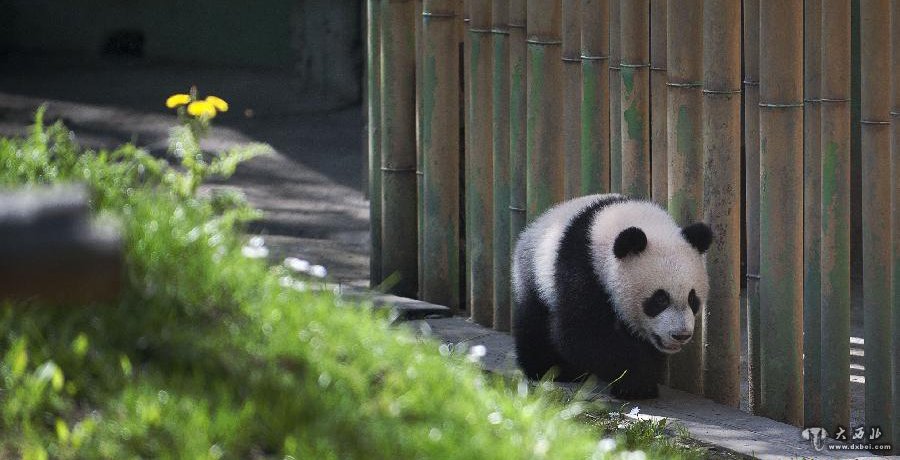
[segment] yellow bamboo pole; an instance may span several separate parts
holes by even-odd
[[[893,45],[892,54],[892,107],[891,111],[892,133],[891,159],[892,215],[893,237],[892,245],[893,255],[893,270],[892,274],[893,298],[892,303],[894,332],[892,344],[894,373],[893,380],[893,413],[895,420],[893,427],[892,440],[894,444],[893,454],[900,453],[900,423],[896,419],[900,414],[900,377],[896,376],[900,368],[900,44],[900,0],[891,0],[891,18],[892,24],[891,41]]]
[[[820,389],[813,390],[821,393],[821,427],[850,426],[850,383],[847,376],[850,372],[849,350],[851,293],[850,283],[851,207],[850,125],[851,9],[850,0],[824,0],[822,9],[821,64],[821,211],[821,373]]]
[[[761,413],[767,417],[801,426],[803,415],[802,346],[802,302],[803,298],[802,259],[803,234],[802,229],[803,203],[802,198],[803,58],[803,39],[802,34],[803,4],[801,0],[761,0],[760,8],[760,240],[766,243],[760,246],[760,314],[762,335],[760,344],[761,370]]]
[[[422,234],[423,238],[421,296],[423,300],[456,309],[460,307],[459,285],[460,281],[459,259],[460,213],[459,190],[460,127],[459,112],[459,46],[457,26],[460,10],[460,0],[426,0],[423,6],[422,43],[422,105],[423,209]]]
[[[493,326],[493,243],[492,230],[493,210],[492,97],[491,87],[492,73],[491,0],[470,0],[470,25],[468,30],[470,43],[469,70],[468,130],[470,134],[469,149],[466,153],[465,175],[466,179],[466,253],[468,300],[469,313],[473,321],[484,326]]]
[[[509,130],[510,126],[509,29],[509,3],[505,1],[493,3],[492,10],[493,55],[492,89],[493,127],[493,244],[493,271],[494,279],[493,298],[494,316],[493,325],[496,330],[505,331],[510,330],[511,306],[511,285],[510,272],[511,252],[509,218],[510,192],[509,182],[510,174],[510,139]]]
[[[526,207],[527,203],[526,182],[527,169],[526,164],[527,155],[526,148],[527,117],[526,102],[527,98],[526,89],[526,0],[509,0],[509,34],[510,116],[510,200],[509,209],[510,241],[512,247],[526,224]]]
[[[562,122],[565,176],[564,174],[564,194],[566,198],[572,198],[580,195],[581,167],[581,91],[582,82],[581,53],[581,0],[563,0],[562,5],[563,20],[562,25],[562,55],[563,85],[563,113]]]
[[[563,139],[559,124],[562,114],[562,73],[561,0],[527,0],[527,84],[528,91],[527,107],[528,115],[527,138],[527,215],[531,221],[564,197],[564,178]]]
[[[664,208],[668,205],[667,130],[667,92],[666,87],[667,77],[666,70],[667,0],[651,0],[650,7],[650,74],[651,172],[652,200]]]
[[[804,238],[803,342],[804,420],[808,426],[821,426],[821,390],[820,386],[821,366],[821,279],[820,247],[821,241],[821,140],[820,107],[821,71],[822,0],[804,0],[804,70],[803,74],[804,108],[803,139],[804,159],[803,163],[804,203],[803,234]]]
[[[620,89],[621,97],[622,190],[626,194],[633,197],[649,199],[651,194],[650,149],[649,130],[650,126],[649,111],[649,0],[631,0],[621,3],[620,9],[621,83]]]
[[[710,280],[710,290],[707,304],[715,307],[706,309],[704,320],[706,349],[703,387],[705,396],[717,402],[735,407],[740,406],[740,239],[741,231],[740,227],[741,133],[741,5],[733,0],[705,0],[703,13],[704,59],[703,115],[704,169],[704,219],[714,230],[716,239],[706,255],[709,272],[715,274]]]
[[[667,61],[668,83],[667,118],[668,134],[667,144],[668,154],[668,209],[679,225],[686,225],[701,220],[703,216],[702,203],[703,199],[702,98],[701,88],[703,75],[702,58],[702,19],[703,7],[702,0],[669,0],[667,11]],[[702,340],[695,340],[669,360],[671,386],[696,394],[702,394],[702,361],[703,345]],[[703,338],[702,323],[698,331],[694,331],[698,338]]]
[[[894,332],[893,336],[894,368],[894,417],[900,414],[900,379],[897,375],[900,370],[900,327],[900,0],[891,0],[891,62],[893,81],[891,87],[891,97],[892,101],[891,112],[891,189],[891,225],[893,229],[893,249],[894,255],[892,284],[894,291],[894,297],[892,301]],[[900,452],[900,422],[894,421],[894,431],[892,437],[894,444],[894,454]]]
[[[582,36],[582,95],[581,118],[582,122],[581,147],[581,194],[604,193],[609,191],[610,146],[609,69],[609,0],[582,0],[583,19]]]
[[[759,174],[759,47],[759,0],[744,0],[743,5],[744,77],[744,137],[745,163],[746,275],[746,298],[748,349],[748,369],[749,391],[748,405],[751,413],[758,414],[760,397],[759,371],[760,367],[759,344],[760,331],[759,304]]]
[[[416,166],[415,59],[415,2],[408,0],[382,0],[382,47],[381,90],[382,154],[381,162],[382,176],[382,273],[390,280],[391,292],[399,295],[411,297],[417,294],[417,203]]]
[[[880,427],[883,433],[892,433],[892,366],[885,364],[892,362],[891,343],[891,301],[891,248],[892,236],[891,221],[884,216],[890,215],[891,193],[890,160],[890,47],[884,45],[890,41],[891,18],[888,0],[868,0],[860,3],[861,69],[862,202],[863,248],[863,283],[865,346],[865,425]],[[885,438],[878,442],[891,442]]]

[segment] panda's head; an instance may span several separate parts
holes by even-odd
[[[679,229],[673,222],[670,229],[629,227],[618,232],[612,243],[611,274],[609,281],[610,292],[617,313],[626,325],[637,335],[644,338],[660,351],[667,354],[677,353],[694,335],[696,317],[705,304],[709,291],[706,266],[704,254],[710,246],[714,235],[706,224],[697,223]]]

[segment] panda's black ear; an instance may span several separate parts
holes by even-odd
[[[618,259],[622,259],[631,254],[639,254],[647,247],[647,238],[644,232],[640,229],[636,227],[629,227],[621,232],[616,238],[613,247],[614,256]]]
[[[682,229],[682,234],[684,237],[699,253],[704,254],[709,248],[713,239],[713,233],[709,226],[702,222],[698,222],[687,226]]]

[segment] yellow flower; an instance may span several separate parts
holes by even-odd
[[[191,115],[197,117],[202,117],[211,118],[215,117],[216,113],[216,108],[212,103],[205,101],[194,101],[189,104],[187,108],[187,112]]]
[[[229,109],[228,103],[224,100],[216,96],[210,96],[207,96],[205,101],[213,105],[216,110],[220,112],[225,112]]]
[[[190,95],[186,94],[175,94],[167,98],[166,102],[166,106],[171,109],[171,108],[175,108],[182,105],[188,104],[191,100]]]

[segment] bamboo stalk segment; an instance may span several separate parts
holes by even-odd
[[[891,439],[894,445],[893,452],[896,456],[900,451],[900,422],[896,421],[900,413],[900,377],[896,376],[900,368],[900,44],[900,10],[900,0],[891,0],[891,20],[892,26],[891,41],[893,45],[892,58],[892,101],[891,120],[892,124],[891,157],[892,218],[893,238],[892,244],[893,258],[893,275],[892,279],[893,293],[892,307],[894,332],[892,345],[894,374],[893,387],[893,413],[895,420]]]
[[[804,152],[803,169],[804,190],[803,195],[803,234],[804,238],[803,251],[804,280],[803,301],[803,346],[804,422],[809,426],[821,426],[821,392],[820,388],[821,360],[821,274],[820,255],[821,233],[821,143],[820,104],[822,12],[823,6],[822,0],[804,0],[804,64],[803,81],[804,101],[803,145]]]
[[[759,0],[745,0],[743,4],[744,80],[744,128],[745,174],[746,288],[746,298],[748,349],[749,410],[754,414],[758,414],[760,397],[759,371],[760,367],[759,344],[760,333],[759,302],[759,178],[759,83]]]
[[[422,135],[423,116],[422,105],[423,84],[422,80],[423,66],[422,24],[423,0],[416,0],[415,23],[415,30],[416,68],[415,72],[416,84],[415,94],[416,102],[416,160],[417,168],[416,172],[417,194],[417,243],[418,253],[417,257],[418,263],[418,298],[422,298],[422,281],[425,277],[423,261],[424,257],[424,223],[425,219],[424,200],[424,175]]]
[[[510,204],[510,133],[510,113],[509,38],[509,4],[505,1],[494,3],[492,11],[493,54],[492,106],[493,110],[493,240],[493,254],[494,294],[493,298],[494,316],[493,326],[496,330],[505,331],[510,330],[511,304],[511,286],[510,269],[511,257],[509,208]]]
[[[392,293],[409,297],[417,294],[417,225],[416,182],[415,43],[415,2],[407,0],[382,0],[381,7],[382,19],[381,116],[382,128],[381,135],[382,155],[381,159],[382,203],[382,247],[390,250],[382,251],[382,273],[390,280]]]
[[[850,260],[851,234],[850,95],[851,33],[849,0],[824,0],[821,12],[821,142],[821,305],[821,378],[819,389],[811,390],[821,393],[821,427],[850,426],[850,383],[847,376],[850,372],[849,346],[850,334],[851,283]]]
[[[583,23],[581,39],[582,48],[581,57],[582,62],[581,143],[581,193],[585,194],[610,192],[609,170],[610,166],[610,141],[609,44],[609,0],[582,0]]]
[[[651,194],[650,150],[649,75],[650,64],[649,47],[649,0],[631,0],[620,4],[620,34],[621,58],[620,67],[621,83],[620,87],[621,97],[622,187],[623,193],[633,197],[649,199]]]
[[[564,172],[563,139],[558,123],[562,116],[562,75],[561,0],[527,0],[527,111],[528,115],[527,138],[527,217],[530,221],[564,198]]]
[[[667,0],[651,0],[650,7],[650,113],[651,171],[651,194],[653,201],[665,208],[668,204],[667,131],[667,92],[666,88],[667,76],[666,72],[667,58],[666,48],[667,20]]]
[[[803,39],[802,34],[803,4],[801,0],[762,0],[760,4],[760,51],[760,94],[760,240],[766,243],[760,247],[760,329],[766,333],[760,336],[761,380],[761,413],[767,417],[797,425],[802,425],[803,409],[802,352],[803,251],[803,189],[803,148],[802,144],[803,112]]]
[[[610,110],[609,120],[610,140],[610,191],[617,193],[622,192],[622,148],[621,125],[621,76],[620,71],[621,55],[620,16],[621,2],[629,0],[609,0],[609,88]]]
[[[891,193],[890,162],[890,81],[890,47],[883,45],[889,43],[891,19],[888,0],[869,0],[860,4],[861,32],[861,98],[862,174],[863,282],[865,346],[865,419],[867,426],[879,426],[884,433],[892,433],[892,366],[885,364],[891,362],[891,262],[891,220],[884,217],[890,214]],[[878,442],[889,442],[886,438]]]
[[[702,80],[703,76],[702,55],[702,24],[703,4],[702,0],[669,1],[667,12],[667,62],[668,84],[667,117],[668,135],[667,143],[668,155],[668,209],[678,224],[684,226],[702,219],[703,184],[702,107]],[[702,359],[703,345],[702,340],[694,340],[679,353],[672,356],[669,361],[671,386],[696,394],[702,394]],[[694,333],[701,337],[702,326]]]
[[[510,184],[509,227],[511,247],[513,247],[519,235],[526,225],[526,214],[527,196],[526,192],[527,158],[526,147],[527,117],[526,102],[527,98],[526,87],[526,0],[509,0],[509,59],[510,123],[509,127],[510,139]]]
[[[492,98],[491,85],[493,69],[492,65],[491,0],[470,0],[470,23],[468,31],[470,44],[469,65],[469,86],[468,116],[469,148],[465,156],[466,196],[466,255],[468,298],[468,305],[471,319],[481,325],[491,327],[493,322],[493,240],[492,233],[493,209]]]
[[[703,13],[704,59],[703,115],[704,169],[704,221],[710,225],[715,235],[713,243],[707,254],[708,269],[712,276],[707,304],[713,306],[704,311],[705,340],[707,349],[704,359],[704,395],[714,401],[735,407],[740,405],[741,388],[740,383],[740,246],[741,116],[741,34],[740,30],[741,6],[732,0],[705,0]]]
[[[459,285],[460,281],[459,237],[460,217],[459,188],[460,127],[459,118],[459,49],[457,25],[460,11],[460,0],[426,0],[423,6],[422,29],[422,119],[421,134],[423,165],[423,197],[422,202],[424,217],[421,233],[423,237],[421,295],[421,299],[455,309],[460,307]]]
[[[381,96],[380,74],[381,60],[381,0],[368,0],[366,7],[367,56],[366,60],[367,108],[367,128],[368,162],[369,173],[368,178],[368,191],[370,203],[370,286],[374,287],[380,284],[383,279],[381,273],[381,253],[382,249],[381,226],[381,112],[380,104]]]
[[[562,25],[562,61],[564,86],[563,91],[563,107],[562,128],[565,170],[564,181],[564,194],[566,198],[573,198],[580,195],[581,181],[581,100],[582,75],[581,60],[581,23],[582,19],[581,0],[562,0],[562,7],[563,20]]]

